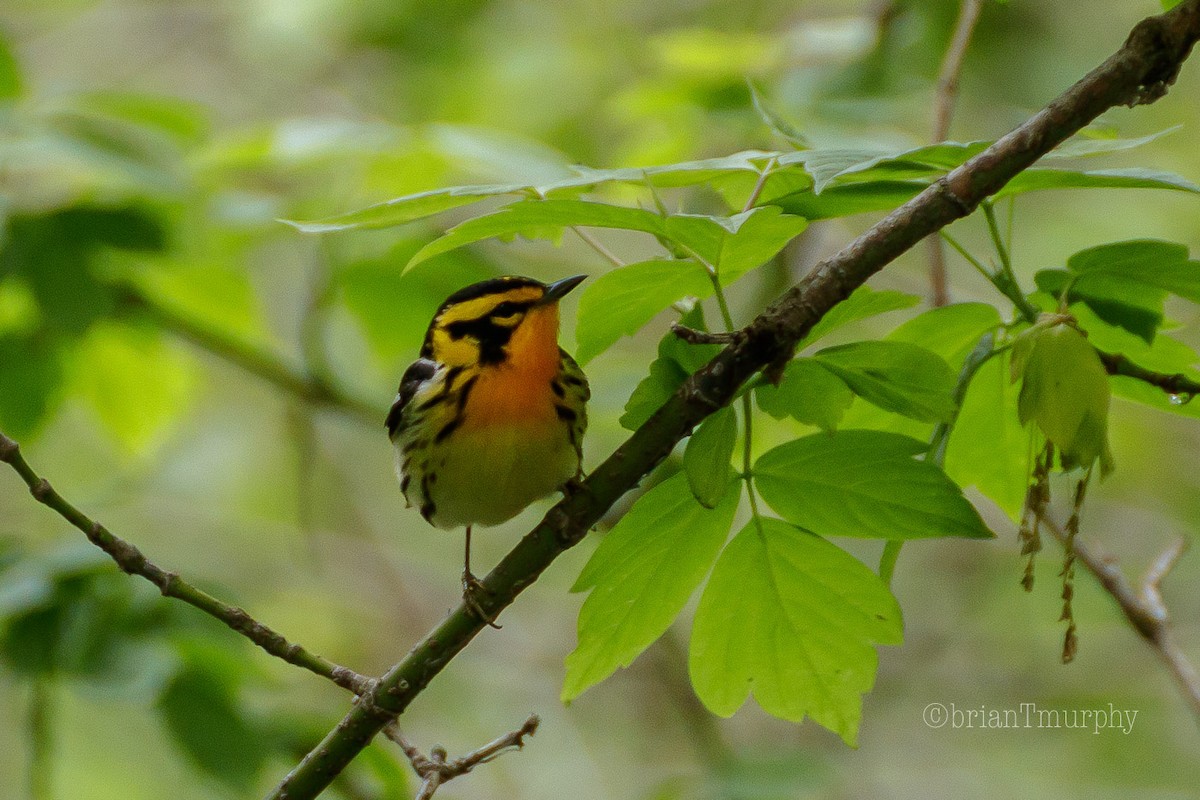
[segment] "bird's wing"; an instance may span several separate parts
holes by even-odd
[[[396,398],[386,418],[386,425],[390,438],[395,439],[400,430],[403,410],[413,397],[422,384],[434,377],[438,367],[437,363],[428,359],[421,358],[412,363],[406,370],[402,377]]]

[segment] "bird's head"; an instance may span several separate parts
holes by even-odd
[[[420,356],[452,366],[484,366],[517,365],[553,358],[557,364],[558,301],[587,277],[578,275],[548,284],[526,277],[508,276],[486,280],[466,287],[449,296],[436,313],[427,332]]]

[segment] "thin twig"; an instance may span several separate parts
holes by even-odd
[[[254,619],[243,609],[223,602],[190,584],[176,573],[164,569],[151,562],[137,547],[113,534],[101,524],[91,519],[61,496],[48,481],[32,469],[21,452],[18,444],[0,432],[0,461],[8,463],[26,484],[37,501],[56,512],[74,527],[83,532],[92,543],[109,555],[119,568],[128,574],[140,576],[155,585],[164,597],[173,597],[191,605],[217,619],[273,656],[317,674],[358,695],[369,694],[374,684],[373,680],[310,652]]]
[[[1200,35],[1200,0],[1185,0],[1171,10],[1138,23],[1120,49],[1035,116],[886,216],[839,252],[821,263],[741,330],[743,335],[696,372],[635,432],[547,514],[483,580],[483,610],[495,618],[561,554],[578,543],[609,508],[673,450],[703,419],[728,404],[747,381],[795,346],[824,314],[891,262],[942,227],[973,212],[983,200],[1112,106],[1144,104],[1164,95]],[[462,603],[380,679],[371,702],[355,705],[278,785],[270,796],[274,800],[313,800],[362,751],[387,723],[403,712],[448,663],[482,631],[484,624],[471,609]]]
[[[620,268],[626,266],[624,262],[614,254],[593,235],[585,229],[579,226],[570,226],[573,231],[587,244],[596,252],[611,263],[615,267]]]
[[[982,0],[962,0],[957,23],[941,64],[937,86],[932,137],[933,142],[941,142],[947,138],[957,98],[961,71],[967,49],[983,6]],[[931,304],[936,307],[945,306],[949,301],[949,297],[944,253],[940,239],[936,237],[928,237],[927,244],[930,266]]]
[[[1074,556],[1097,578],[1104,589],[1116,602],[1131,625],[1148,642],[1168,668],[1196,715],[1200,719],[1200,675],[1177,643],[1169,624],[1168,611],[1161,596],[1161,584],[1187,548],[1188,542],[1181,537],[1159,555],[1147,571],[1138,589],[1126,577],[1113,557],[1094,550],[1076,538],[1073,544]],[[1061,526],[1047,516],[1043,521],[1046,528],[1065,546],[1069,538]]]
[[[387,737],[401,747],[414,770],[423,781],[416,800],[428,800],[440,786],[460,776],[468,773],[481,764],[488,763],[512,749],[522,749],[525,737],[534,736],[541,719],[535,714],[529,717],[519,729],[508,733],[459,758],[448,761],[446,751],[439,746],[432,747],[429,757],[425,755],[402,734],[397,723],[393,720],[383,727],[383,732]]]
[[[955,28],[940,67],[935,102],[935,112],[932,136],[934,142],[942,141],[947,137],[956,103],[962,66],[975,28],[983,6],[983,0],[962,0]]]
[[[382,427],[385,412],[374,404],[348,394],[318,375],[309,374],[306,370],[288,365],[282,357],[229,336],[185,315],[140,295],[130,295],[130,301],[138,305],[162,328],[264,380],[314,406],[335,408],[373,426]]]

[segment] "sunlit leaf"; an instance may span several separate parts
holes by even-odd
[[[1079,283],[1085,286],[1105,276],[1111,282],[1115,279],[1129,283],[1155,287],[1200,304],[1200,262],[1189,260],[1187,247],[1181,244],[1157,240],[1133,240],[1099,246],[1078,252],[1068,259],[1068,270],[1077,274]],[[1110,289],[1110,296],[1120,290],[1119,285]]]
[[[691,261],[673,261],[655,260],[633,264],[607,272],[587,284],[579,301],[576,335],[578,360],[583,365],[607,349],[622,336],[632,335],[656,315],[676,301],[686,296],[706,297],[713,292],[713,284],[702,267]]]
[[[807,225],[805,220],[781,214],[778,208],[758,208],[730,217],[678,214],[664,216],[644,209],[577,200],[529,200],[511,204],[494,213],[474,218],[454,227],[416,253],[410,261],[406,270],[434,256],[487,238],[521,236],[529,238],[552,238],[566,226],[611,228],[644,232],[673,243],[704,260],[718,271],[723,282],[729,282],[770,258]]]
[[[701,598],[692,633],[688,668],[697,694],[708,708],[720,716],[732,716],[752,693],[762,709],[775,716],[798,723],[806,716],[840,735],[848,744],[855,745],[861,712],[861,696],[872,688],[878,662],[873,644],[898,644],[903,640],[900,608],[883,582],[859,561],[825,540],[775,519],[766,518],[748,523],[724,549]]]
[[[1060,169],[1039,169],[1026,170],[1015,177],[993,196],[995,200],[1037,190],[1088,188],[1141,188],[1174,190],[1200,194],[1200,186],[1180,176],[1171,173],[1137,168],[1083,171]]]
[[[853,401],[854,395],[849,386],[836,375],[811,358],[798,358],[789,363],[778,386],[767,384],[756,387],[754,391],[756,400],[761,409],[777,419],[790,416],[800,422],[817,426],[829,432],[836,429],[845,411]]]
[[[649,490],[605,537],[578,578],[573,591],[591,591],[580,612],[578,624],[579,645],[566,659],[567,672],[562,693],[563,700],[573,699],[620,668],[628,665],[672,623],[712,564],[728,534],[740,495],[735,484],[727,484],[723,500],[712,511],[697,504],[682,473]]]
[[[162,443],[173,424],[186,409],[194,382],[190,364],[179,351],[168,345],[157,331],[109,322],[94,325],[81,345],[77,366],[76,385],[109,433],[133,455],[143,455]]]
[[[914,344],[886,340],[856,342],[824,349],[815,354],[814,359],[841,379],[856,395],[881,408],[924,422],[950,421],[957,407],[953,399],[956,377],[944,360],[932,352]]]
[[[833,434],[817,433],[778,446],[759,457],[754,468],[755,483],[767,503],[786,520],[820,535],[897,539],[955,536],[986,539],[992,536],[973,507],[963,498],[960,489],[935,465],[913,459],[928,448],[928,444],[897,434],[863,430],[841,430]]]
[[[1029,470],[1029,435],[1019,422],[1016,411],[1018,389],[1009,379],[1008,354],[1000,354],[981,366],[973,377],[952,431],[946,451],[945,472],[959,485],[965,487],[973,486],[994,502],[1015,521],[1019,519],[1024,502]]]
[[[921,301],[918,296],[891,290],[876,290],[864,285],[857,288],[851,295],[828,311],[810,330],[798,346],[798,350],[809,346],[830,333],[850,323],[891,311],[905,309],[916,305]]]
[[[983,334],[1000,324],[1000,315],[993,306],[982,303],[960,303],[928,310],[900,325],[886,336],[884,340],[918,345],[933,352],[945,360],[956,377],[966,358]],[[902,416],[868,403],[856,402],[847,412],[841,425],[846,428],[868,428],[898,433],[926,440],[932,429],[931,424]]]
[[[520,185],[504,184],[505,185],[465,186],[433,190],[405,196],[353,211],[317,220],[307,221],[283,220],[303,233],[327,233],[349,230],[393,227],[411,222],[462,206],[469,205],[490,197],[516,193],[525,188]]]

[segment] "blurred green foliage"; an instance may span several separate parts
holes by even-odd
[[[718,268],[738,324],[874,217],[968,157],[1111,52],[1137,18],[1157,6],[1108,3],[1089,9],[1089,36],[1078,36],[1077,8],[1043,2],[988,4],[967,61],[954,135],[965,144],[927,145],[929,99],[957,3],[253,2],[244,6],[13,1],[0,13],[0,423],[68,495],[167,566],[208,584],[308,647],[377,673],[406,650],[454,599],[458,541],[432,535],[404,509],[391,477],[382,414],[433,310],[455,288],[504,271],[547,277],[589,271],[575,338],[596,390],[587,460],[594,464],[715,351],[662,336],[673,302],[702,331],[718,311],[704,270],[658,245],[684,242]],[[1199,780],[1188,714],[1155,661],[1095,589],[1080,585],[1080,659],[1067,671],[1056,667],[1057,597],[1016,592],[1016,545],[910,544],[897,574],[895,593],[905,602],[905,648],[883,648],[878,687],[860,724],[844,710],[869,686],[877,656],[871,642],[893,642],[900,624],[889,597],[874,596],[887,621],[844,617],[860,668],[852,699],[817,712],[812,697],[756,693],[760,705],[798,719],[807,711],[862,747],[847,753],[824,731],[781,724],[750,707],[719,723],[688,689],[688,658],[677,653],[690,594],[716,564],[695,616],[708,647],[725,647],[733,598],[750,606],[829,606],[805,575],[840,574],[839,585],[878,594],[878,582],[845,552],[779,521],[758,541],[746,529],[719,553],[729,521],[700,538],[696,498],[735,514],[711,467],[739,427],[727,414],[596,550],[567,558],[405,716],[420,742],[468,750],[512,727],[534,706],[548,722],[524,754],[498,761],[446,791],[554,797],[1182,796]],[[191,609],[179,609],[122,574],[10,481],[0,481],[0,785],[49,785],[55,796],[188,799],[260,794],[327,730],[345,709],[345,696],[271,660]],[[1100,347],[1169,373],[1194,368],[1196,155],[1190,133],[1200,121],[1195,65],[1158,106],[1114,114],[1005,191],[1021,197],[1012,247],[1018,277],[1052,311],[1067,286],[1069,310]],[[959,299],[981,300],[925,313],[908,311],[925,294],[924,263],[917,253],[830,313],[804,344],[779,386],[754,389],[756,450],[770,467],[813,430],[868,428],[925,439],[944,414],[950,382],[1005,301],[958,261],[950,284]],[[1196,408],[1125,378],[1111,389],[1157,411],[1114,403],[1110,443],[1122,468],[1096,492],[1084,535],[1106,537],[1132,568],[1149,562],[1169,534],[1195,535]],[[1020,513],[1029,439],[1015,419],[1009,356],[979,369],[959,413],[944,468],[1009,538],[1003,517]],[[1143,712],[1128,738],[1074,735],[1078,731],[952,731],[926,728],[924,705],[1119,705]],[[370,399],[381,409],[378,431],[315,413],[226,363],[264,356]],[[582,611],[619,604],[670,566],[673,602],[629,621],[624,640],[580,639],[563,687],[562,659],[574,642],[576,606],[562,601],[573,579],[595,585]],[[402,757],[376,744],[333,791],[348,799],[412,795]],[[760,674],[771,653],[731,646],[724,669],[692,664],[701,698],[731,714],[746,696],[738,668]],[[622,208],[619,225],[652,235],[600,231],[622,271],[587,250],[563,226],[605,223],[578,215],[586,191]],[[50,783],[25,780],[28,706],[49,685]],[[794,484],[825,474],[767,468],[762,491],[782,516],[818,531]],[[756,181],[752,152],[782,153],[759,198],[775,205],[738,216]],[[754,580],[773,547],[801,553],[777,586]],[[1154,277],[1110,248],[1170,248]],[[277,220],[314,220],[355,233],[306,238]],[[783,632],[745,629],[752,641],[809,642],[800,620]],[[1194,600],[1169,595],[1186,642],[1194,638]],[[661,542],[621,532],[659,508]],[[631,576],[620,546],[663,548]],[[558,696],[573,696],[666,637],[618,675],[562,709]],[[955,227],[974,253],[987,252],[987,233],[970,221]],[[1078,186],[1170,189],[1173,193],[1034,191]],[[480,542],[483,559],[498,557],[512,537]],[[1186,561],[1167,586],[1194,584],[1197,569]]]

